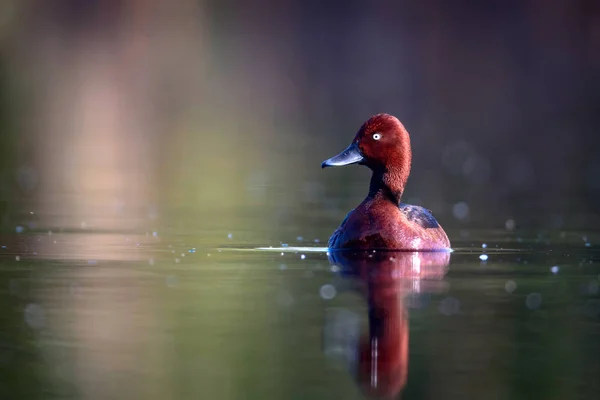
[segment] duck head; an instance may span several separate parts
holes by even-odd
[[[410,140],[409,135],[401,122],[394,116],[387,114],[377,114],[368,119],[360,128],[351,144],[339,154],[326,160],[321,164],[322,168],[357,164],[364,165],[375,171],[384,170],[410,168],[411,154]]]
[[[401,122],[394,116],[387,114],[377,114],[368,119],[360,128],[351,144],[344,151],[322,163],[322,168],[355,164],[365,165],[373,171],[369,191],[369,196],[375,196],[379,193],[394,202],[399,203],[410,172],[412,155],[409,134]]]

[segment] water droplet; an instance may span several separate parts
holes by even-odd
[[[517,286],[516,282],[510,280],[506,282],[505,287],[506,292],[511,293],[512,293],[516,290]]]
[[[227,239],[232,239],[233,238],[233,234],[232,233],[228,233],[227,237],[229,238]]]
[[[303,241],[303,237],[301,236],[297,236],[297,241]]]
[[[326,284],[321,287],[319,291],[321,297],[326,300],[329,300],[333,299],[336,295],[336,290],[334,286],[330,284]]]
[[[452,211],[455,218],[461,220],[465,220],[469,215],[469,207],[467,203],[465,202],[458,202],[453,206],[453,210]]]
[[[513,231],[514,230],[516,226],[516,222],[512,219],[509,219],[505,222],[505,226],[506,230],[511,231]]]
[[[18,254],[15,258],[16,261],[20,261],[20,257]]]
[[[483,261],[487,261],[488,259],[488,255],[486,254],[481,254],[479,257],[480,260]]]
[[[17,234],[18,233],[22,233],[24,230],[23,226],[16,226],[15,230]]]
[[[306,256],[305,254],[301,254],[300,258],[303,260],[307,257]]]
[[[330,270],[330,271],[334,273],[338,273],[340,271],[340,267],[336,265],[331,265]]]
[[[287,265],[282,263],[282,264],[279,265],[279,269],[281,270],[285,270],[287,269]]]
[[[484,243],[480,246],[485,249],[486,247],[487,249],[487,245],[488,244]]]
[[[175,263],[180,263],[180,259],[179,258],[175,258]]]
[[[443,314],[447,316],[449,316],[458,313],[460,309],[460,304],[459,300],[453,297],[447,297],[441,301],[439,307],[439,311]]]
[[[550,269],[553,274],[558,274],[559,270],[560,270],[559,266],[552,266]]]
[[[45,325],[45,313],[44,309],[40,306],[33,303],[26,306],[24,313],[24,318],[26,323],[30,328],[35,329],[42,329]]]
[[[526,298],[526,305],[529,309],[533,310],[538,309],[541,305],[542,301],[542,297],[540,293],[530,293]]]
[[[152,234],[154,237],[158,237],[158,232],[157,231],[153,231]]]
[[[489,180],[490,172],[490,166],[488,160],[477,154],[472,154],[463,162],[462,169],[463,174],[467,180],[472,183],[479,184],[485,183]]]

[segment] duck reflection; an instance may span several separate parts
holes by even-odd
[[[360,335],[360,318],[349,310],[333,309],[329,310],[324,329],[324,352],[330,356],[343,356],[362,391],[370,397],[392,397],[398,394],[406,384],[408,368],[409,329],[408,324],[407,295],[417,295],[442,289],[441,280],[445,276],[450,259],[450,252],[411,252],[333,251],[329,256],[329,262],[339,268],[339,275],[343,280],[342,286],[359,292],[368,304],[368,334]]]

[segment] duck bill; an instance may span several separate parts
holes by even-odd
[[[364,159],[356,143],[353,143],[341,153],[335,156],[324,161],[321,166],[322,168],[331,167],[342,166],[359,163],[363,161]]]

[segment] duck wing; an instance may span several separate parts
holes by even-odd
[[[440,226],[430,210],[424,208],[419,206],[401,203],[399,206],[400,211],[404,213],[408,221],[413,222],[417,224],[423,228],[428,229],[438,228]]]

